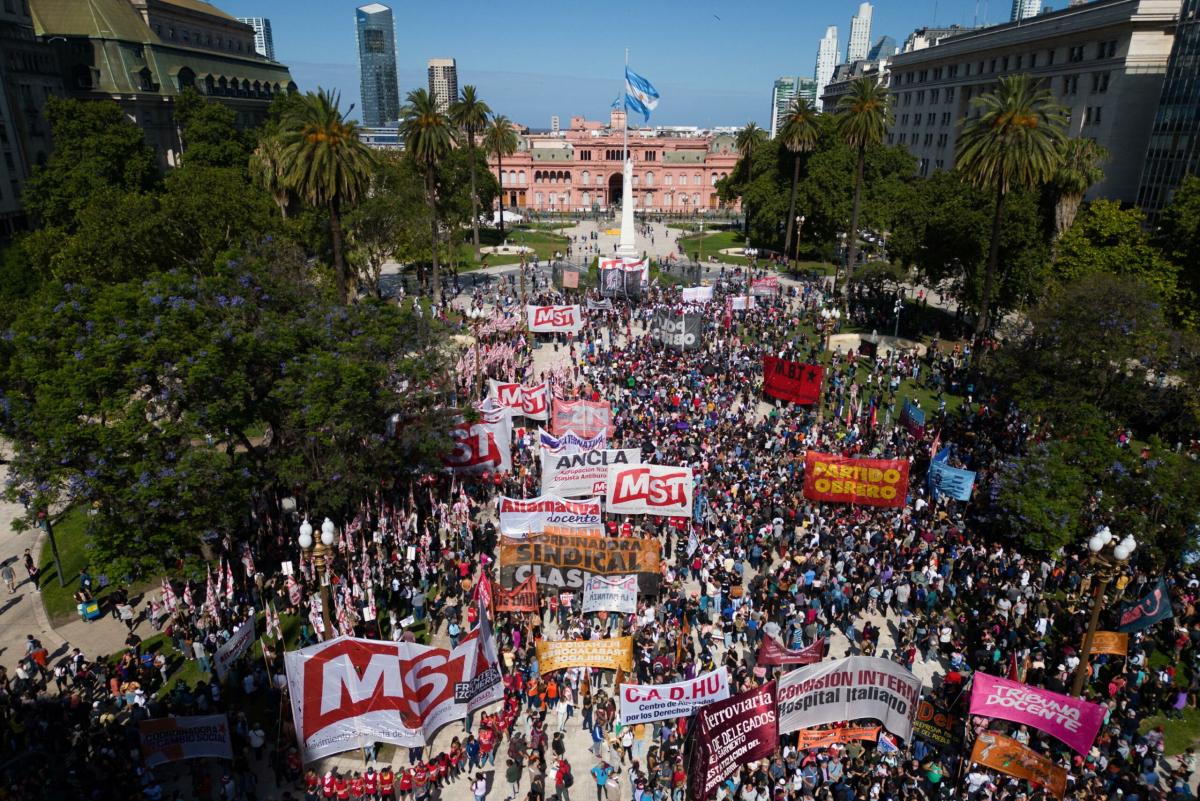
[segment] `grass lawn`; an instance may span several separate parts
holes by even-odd
[[[1163,727],[1165,750],[1166,756],[1173,756],[1181,753],[1187,748],[1196,744],[1200,739],[1200,710],[1193,708],[1185,708],[1182,719],[1176,720],[1167,719],[1165,715],[1158,715],[1146,718],[1139,727],[1139,732],[1143,734],[1160,725]]]
[[[521,245],[533,248],[538,258],[543,260],[552,259],[556,251],[565,253],[569,239],[565,236],[545,230],[533,230],[519,228],[515,230],[506,230],[505,238],[510,245]],[[519,264],[521,258],[520,254],[502,255],[485,255],[488,266]],[[498,229],[487,229],[480,232],[481,246],[496,246],[502,244]],[[470,260],[468,252],[462,272],[478,268],[480,264]]]
[[[698,234],[679,238],[679,242],[683,245],[685,253],[689,258],[694,258],[697,254],[701,254],[701,260],[706,261],[709,256],[716,256],[723,262],[730,264],[749,265],[749,259],[742,256],[721,254],[720,250],[728,248],[739,248],[744,246],[744,240],[741,231],[722,231],[715,233],[707,233],[702,236]]]
[[[88,558],[86,528],[87,522],[85,510],[74,506],[58,518],[53,527],[65,579],[65,587],[60,587],[51,547],[47,540],[40,557],[40,584],[42,599],[47,613],[52,623],[57,624],[74,620],[77,616],[76,604],[73,595],[79,589],[78,580],[80,571],[88,565]],[[93,572],[95,597],[101,598],[109,593],[115,584],[99,590],[99,577]]]

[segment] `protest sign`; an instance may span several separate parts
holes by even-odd
[[[573,453],[555,453],[546,449],[541,451],[542,479],[542,493],[551,493],[565,496],[594,495],[602,496],[606,494],[608,468],[612,465],[635,465],[641,462],[641,448],[625,449],[605,449],[584,451]]]
[[[779,293],[781,289],[780,282],[778,276],[773,275],[751,280],[750,294],[754,296],[772,296]]]
[[[575,453],[605,448],[607,444],[607,433],[603,430],[594,436],[587,438],[581,437],[573,431],[565,431],[561,437],[556,437],[543,429],[539,429],[538,436],[539,444],[543,452],[562,453]]]
[[[771,756],[778,746],[779,734],[775,681],[703,707],[696,714],[696,727],[689,769],[688,790],[690,801],[705,800],[723,780],[733,774],[741,766]]]
[[[538,610],[538,592],[536,576],[532,575],[511,590],[505,590],[499,587],[497,591],[496,612],[534,612]]]
[[[1004,735],[989,731],[978,734],[971,755],[971,761],[1013,777],[1029,781],[1037,786],[1044,787],[1056,797],[1062,799],[1066,793],[1067,770],[1019,742]]]
[[[916,716],[913,723],[913,733],[930,743],[945,748],[956,747],[961,744],[961,722],[957,716],[927,700],[922,699],[918,704]]]
[[[556,436],[561,436],[570,431],[585,439],[594,437],[601,433],[611,438],[615,430],[612,421],[611,405],[607,402],[574,401],[570,402],[554,399],[553,404],[552,431]]]
[[[1006,720],[1030,726],[1053,736],[1083,755],[1087,754],[1104,720],[1107,711],[1103,706],[1080,699],[976,671],[973,677],[969,710],[971,714]]]
[[[235,630],[230,638],[216,650],[213,660],[213,667],[220,680],[224,681],[233,665],[241,656],[247,652],[256,639],[254,618],[250,617]]]
[[[1164,619],[1173,618],[1173,610],[1165,581],[1160,577],[1152,590],[1144,597],[1135,604],[1127,607],[1120,613],[1120,624],[1117,628],[1118,632],[1131,633],[1140,631]]]
[[[632,636],[607,639],[571,641],[553,641],[539,640],[536,644],[536,654],[540,673],[544,675],[560,669],[575,667],[590,667],[629,671],[633,669]]]
[[[692,350],[700,347],[703,324],[702,314],[695,312],[678,312],[661,308],[656,311],[649,332],[650,338],[665,346],[679,350]]]
[[[636,514],[649,514],[682,517],[691,517],[693,510],[693,476],[691,468],[662,465],[611,465],[608,469],[605,508],[609,513]]]
[[[724,666],[714,671],[700,675],[693,679],[673,683],[652,685],[630,684],[621,684],[618,689],[620,700],[620,720],[625,727],[660,720],[687,717],[703,706],[729,698],[730,692],[728,674]]]
[[[910,738],[921,686],[920,680],[911,672],[891,660],[876,657],[854,656],[803,667],[783,675],[779,684],[779,730],[784,733],[826,724],[864,719],[878,720],[889,731],[906,739]]]
[[[147,766],[153,767],[170,762],[196,758],[220,758],[232,760],[232,744],[227,714],[202,716],[173,716],[139,721],[138,728],[141,754]]]
[[[1090,654],[1108,654],[1126,656],[1128,652],[1128,634],[1120,632],[1095,631],[1090,650]]]
[[[937,500],[941,494],[945,494],[958,501],[966,502],[970,500],[975,480],[975,472],[950,466],[944,461],[931,461],[928,474],[928,486],[932,497]]]
[[[601,525],[601,504],[599,498],[569,500],[551,495],[546,495],[528,499],[517,499],[501,496],[498,507],[500,533],[511,536],[543,532],[547,524],[568,528],[595,528]]]
[[[770,356],[763,356],[764,393],[775,398],[801,404],[813,404],[819,400],[824,368],[818,365],[810,365]]]
[[[845,744],[854,740],[875,741],[881,732],[881,726],[849,726],[833,729],[821,729],[801,730],[796,733],[798,750],[827,748],[833,745]]]
[[[756,308],[756,298],[753,296],[734,296],[731,301],[730,308],[731,311],[741,311]]]
[[[900,422],[908,431],[911,436],[920,439],[924,437],[926,416],[925,411],[919,407],[911,400],[905,399],[900,416]]]
[[[565,333],[576,334],[582,327],[582,314],[579,305],[551,306],[542,306],[526,305],[527,319],[529,330],[535,333]]]
[[[620,576],[611,576],[592,575],[585,579],[582,611],[585,613],[603,611],[631,614],[637,611],[638,580],[636,575]]]
[[[908,487],[909,463],[906,459],[857,459],[808,451],[805,457],[804,496],[812,500],[858,504],[886,507],[903,507]]]
[[[501,407],[511,410],[512,413],[532,419],[546,421],[549,415],[548,405],[549,401],[548,383],[544,382],[530,387],[514,382],[502,382],[489,378],[489,396]]]
[[[815,664],[822,660],[824,653],[825,642],[824,638],[819,638],[805,648],[798,650],[787,649],[770,636],[764,636],[756,657],[756,664],[763,665]]]
[[[458,420],[449,433],[454,445],[453,450],[442,459],[446,467],[453,472],[473,473],[488,472],[504,473],[511,472],[512,465],[511,456],[512,420],[509,410],[501,408],[493,401],[486,401],[480,412],[480,418],[475,421]]]
[[[587,575],[638,575],[640,593],[652,594],[658,593],[661,544],[656,537],[627,537],[615,538],[547,531],[521,540],[501,539],[499,546],[500,580],[502,586],[511,588],[534,574],[539,584],[552,588],[583,590]]]
[[[681,292],[683,303],[704,304],[710,302],[713,297],[714,288],[711,286],[701,286],[699,287],[693,287],[683,288]]]

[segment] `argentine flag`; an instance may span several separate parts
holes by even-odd
[[[658,104],[659,95],[657,91],[649,81],[626,67],[625,74],[625,93],[624,102],[626,110],[641,113],[647,123],[651,112]]]

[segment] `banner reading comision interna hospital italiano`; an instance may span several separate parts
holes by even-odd
[[[784,733],[826,724],[867,719],[878,720],[889,731],[908,740],[911,735],[922,682],[910,671],[888,659],[876,657],[854,656],[799,668],[784,675],[779,682],[779,729]]]
[[[804,496],[812,500],[890,507],[900,507],[904,505],[908,486],[909,462],[903,459],[855,459],[808,451],[805,458]]]

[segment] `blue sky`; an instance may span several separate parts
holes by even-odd
[[[857,0],[611,0],[601,4],[567,0],[556,3],[467,0],[382,0],[395,11],[400,93],[425,84],[425,60],[434,57],[456,57],[460,84],[473,83],[493,110],[532,127],[545,128],[555,113],[565,122],[574,114],[602,120],[622,84],[624,47],[630,48],[630,65],[654,83],[662,96],[652,124],[739,125],[753,119],[766,128],[772,80],[781,75],[812,75],[817,44],[827,25],[837,25],[842,57]],[[220,8],[237,16],[265,16],[271,18],[277,58],[289,66],[302,90],[330,87],[340,90],[344,106],[360,101],[353,12],[360,0],[214,0]],[[1007,22],[1010,3],[1006,0],[881,0],[875,3],[871,39],[888,33],[899,43],[915,28],[927,25],[971,24],[977,13],[981,22]]]

